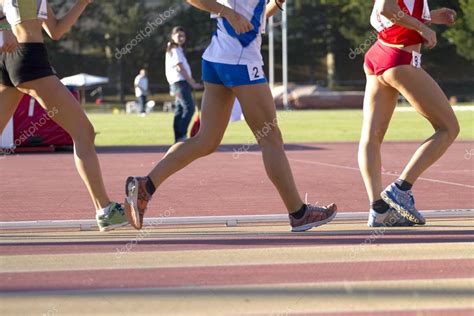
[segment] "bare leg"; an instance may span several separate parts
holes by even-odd
[[[9,121],[13,115],[23,95],[23,94],[15,88],[5,86],[0,84],[0,132],[3,131]]]
[[[381,159],[381,145],[387,130],[395,108],[398,92],[393,88],[385,85],[379,81],[375,75],[367,75],[367,82],[364,101],[364,119],[358,157],[359,167],[365,184],[369,199],[371,203],[381,198],[379,194],[383,191],[381,171],[382,166]]]
[[[422,69],[417,69],[411,66],[401,66],[389,70],[383,74],[383,79],[394,88],[401,92],[415,109],[422,115],[427,118],[436,132],[422,144],[415,153],[401,174],[400,178],[412,184],[416,181],[421,174],[442,156],[458,135],[460,127],[456,117],[445,95],[437,83],[433,80],[431,76]]]
[[[177,143],[170,148],[164,157],[150,173],[149,176],[152,180],[157,189],[168,177],[182,169],[198,158],[205,156],[214,152],[220,143],[227,127],[235,97],[232,91],[224,86],[206,83],[202,104],[201,125],[199,133],[194,137],[184,142]]]
[[[283,145],[283,139],[277,121],[275,105],[269,88],[267,84],[259,84],[237,87],[233,89],[242,106],[242,108],[246,121],[256,137],[262,150],[263,158],[267,174],[277,189],[287,208],[290,213],[297,211],[301,208],[303,202],[298,192],[292,173]]]
[[[74,141],[74,156],[77,169],[87,188],[92,198],[96,210],[107,207],[110,203],[103,181],[100,167],[94,144],[95,132],[93,127],[78,102],[56,76],[51,76],[22,84],[17,88],[22,92],[30,95],[36,99],[42,106],[53,114],[51,118],[69,133]]]

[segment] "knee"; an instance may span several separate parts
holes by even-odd
[[[460,132],[460,127],[459,123],[457,119],[456,118],[452,124],[451,123],[449,130],[448,128],[448,133],[450,141],[453,142],[458,136]]]
[[[258,143],[261,148],[283,148],[284,146],[283,138],[281,132],[279,128],[275,126],[275,127],[267,130],[263,129],[262,130],[255,133],[255,136]]]
[[[383,142],[385,135],[385,130],[379,129],[374,129],[370,131],[363,133],[361,137],[360,143],[360,147],[365,148],[363,147],[370,148],[379,148]]]
[[[203,136],[199,134],[195,136],[196,140],[199,144],[200,156],[206,156],[211,154],[215,152],[218,148],[220,144],[221,140],[215,137],[203,137]]]
[[[93,126],[90,122],[86,122],[88,123],[86,124],[80,128],[79,132],[75,135],[71,135],[71,136],[74,140],[75,143],[79,145],[81,144],[88,145],[93,145],[95,141],[95,136],[96,136],[94,127]]]
[[[446,142],[451,143],[456,139],[460,132],[460,126],[458,121],[456,118],[448,122],[447,122],[441,126],[434,127],[437,132],[441,132],[445,134]]]

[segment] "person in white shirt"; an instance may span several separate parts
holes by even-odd
[[[193,78],[191,68],[187,60],[182,47],[186,40],[186,36],[184,28],[178,26],[173,28],[171,35],[171,40],[168,44],[166,55],[166,76],[169,83],[171,92],[175,97],[175,105],[176,107],[173,128],[174,126],[175,141],[176,143],[187,139],[188,128],[195,111],[195,106],[192,94],[192,89],[202,89],[202,85],[197,83]]]
[[[134,81],[135,94],[137,98],[137,101],[139,106],[140,114],[143,116],[147,115],[146,114],[146,107],[147,99],[149,88],[149,83],[147,75],[146,69],[141,69],[139,73],[136,77]]]
[[[334,203],[323,207],[305,203],[298,192],[284,148],[282,135],[278,123],[275,104],[263,70],[263,59],[261,53],[262,34],[266,19],[281,9],[285,0],[248,0],[244,1],[230,0],[187,0],[191,5],[211,13],[217,21],[217,30],[212,37],[212,41],[203,56],[202,64],[203,80],[206,85],[202,103],[202,114],[201,127],[197,135],[185,142],[178,143],[171,147],[163,158],[146,177],[129,177],[126,182],[126,191],[127,195],[124,205],[127,216],[131,219],[131,225],[139,230],[143,225],[143,218],[148,204],[157,188],[169,177],[199,158],[210,154],[216,150],[222,139],[228,124],[234,102],[236,97],[241,104],[244,115],[262,150],[264,164],[269,178],[273,183],[288,210],[291,230],[295,232],[304,231],[327,223],[336,217],[337,207]],[[233,180],[226,175],[222,169],[222,175],[228,182]]]

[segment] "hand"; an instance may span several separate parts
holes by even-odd
[[[243,33],[246,33],[254,29],[253,25],[244,17],[241,15],[226,7],[223,11],[222,17],[223,15],[229,22],[234,29],[237,35],[239,35]]]
[[[192,85],[191,85],[194,90],[200,90],[204,88],[204,86],[202,84],[194,82]]]
[[[420,31],[421,36],[424,38],[426,47],[430,49],[434,48],[437,44],[437,37],[436,32],[432,30],[432,29],[425,25],[424,24],[422,28]]]
[[[19,44],[15,36],[11,30],[0,31],[3,33],[3,44],[0,48],[0,52],[3,52],[10,53],[16,50]]]
[[[431,23],[451,26],[455,24],[456,20],[457,14],[454,10],[447,8],[442,8],[440,9],[434,10],[430,12],[432,21],[433,22]]]
[[[81,3],[81,4],[86,6],[92,3],[94,1],[92,0],[80,0],[77,2]]]

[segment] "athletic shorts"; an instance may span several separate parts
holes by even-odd
[[[380,76],[386,71],[392,68],[403,65],[412,65],[417,68],[421,68],[421,54],[415,52],[411,53],[400,49],[387,46],[377,41],[368,51],[365,56],[365,64],[368,69],[372,71],[375,75]]]
[[[0,53],[0,84],[11,87],[15,87],[23,83],[34,80],[53,75],[56,75],[50,64],[46,48],[43,43],[22,43],[13,53]]]
[[[204,59],[202,61],[202,80],[209,83],[221,85],[228,87],[233,87],[247,85],[252,85],[264,83],[268,83],[263,70],[263,65],[248,66],[246,65],[234,65],[210,62]]]

